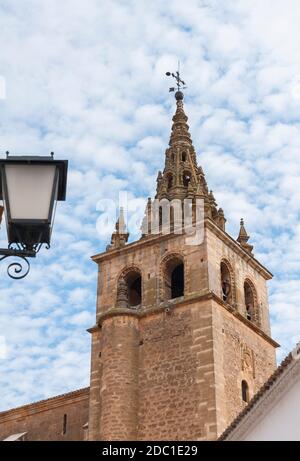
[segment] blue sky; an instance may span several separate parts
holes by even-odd
[[[300,3],[296,0],[254,0],[158,1],[52,0],[2,0],[0,7],[0,74],[6,81],[6,99],[0,99],[0,148],[2,153],[45,155],[54,150],[56,158],[67,158],[70,162],[67,202],[58,205],[51,251],[41,251],[26,279],[16,282],[7,278],[3,262],[0,267],[0,406],[2,410],[84,386],[89,384],[90,339],[86,329],[94,324],[97,267],[90,260],[90,256],[105,249],[110,237],[99,229],[99,203],[104,199],[117,197],[119,190],[126,190],[137,205],[154,191],[157,169],[162,168],[174,109],[174,98],[167,92],[171,82],[164,76],[166,71],[175,69],[180,58],[183,75],[188,85],[185,101],[193,141],[208,182],[228,220],[227,231],[237,237],[240,217],[244,216],[256,257],[274,273],[274,279],[269,285],[273,337],[282,344],[280,359],[300,338],[299,282],[300,260],[300,57],[298,47],[300,40]],[[1,247],[6,245],[5,227],[0,230]]]

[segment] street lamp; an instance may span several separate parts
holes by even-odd
[[[7,159],[0,159],[0,197],[3,201],[7,229],[8,249],[0,249],[0,261],[11,256],[17,256],[27,263],[27,269],[24,274],[22,263],[16,262],[9,265],[7,271],[9,276],[15,279],[25,278],[31,268],[27,258],[35,257],[43,244],[49,249],[56,205],[56,201],[65,201],[66,191],[68,160],[54,160],[53,153],[49,156],[44,157],[36,156],[11,156],[7,153]]]

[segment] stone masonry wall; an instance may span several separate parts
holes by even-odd
[[[141,319],[141,337],[143,342],[140,347],[139,398],[139,439],[166,440],[191,440],[214,439],[216,435],[216,412],[215,405],[213,359],[212,324],[212,317],[210,301],[197,304],[174,307],[169,313],[165,312]]]
[[[83,426],[88,422],[88,411],[89,387],[50,399],[0,413],[0,441],[14,434],[27,432],[26,440],[43,441],[57,441],[84,440],[84,431]],[[63,425],[64,415],[67,415],[66,433],[63,435]]]
[[[206,293],[208,288],[207,273],[207,259],[205,255],[205,245],[189,246],[186,245],[186,237],[183,235],[172,236],[153,238],[148,240],[140,241],[125,248],[121,251],[115,252],[110,258],[106,258],[101,261],[99,268],[98,284],[99,284],[97,304],[97,315],[101,314],[115,306],[117,294],[117,283],[120,275],[125,268],[136,267],[142,272],[142,307],[147,308],[159,305],[162,301],[162,275],[161,271],[163,262],[165,258],[172,254],[179,254],[184,258],[185,266],[185,288],[186,296],[196,294]]]
[[[251,396],[260,387],[275,367],[275,344],[267,336],[269,332],[268,305],[266,281],[271,275],[247,254],[228,236],[220,230],[215,231],[206,226],[204,241],[199,245],[186,245],[185,235],[151,237],[134,243],[120,250],[105,253],[94,258],[99,265],[99,283],[97,307],[97,320],[101,325],[93,329],[91,384],[91,402],[89,439],[94,440],[138,439],[147,440],[208,440],[215,439],[230,422],[243,405],[240,388],[242,378],[248,381]],[[116,309],[117,285],[122,270],[136,267],[142,274],[142,303],[137,309]],[[168,301],[164,298],[163,283],[163,265],[167,258],[179,254],[184,259],[184,297]],[[246,277],[251,279],[257,292],[263,332],[245,318],[243,291],[243,282]],[[234,273],[236,305],[226,305],[222,300],[220,273],[220,263],[224,259],[230,263]]]
[[[275,347],[268,341],[252,330],[248,325],[243,323],[231,313],[215,301],[213,301],[213,333],[215,375],[218,434],[219,436],[243,408],[246,404],[242,399],[242,393],[241,386],[242,380],[246,381],[249,387],[249,398],[251,399],[253,396],[266,381],[276,368]]]
[[[99,440],[137,440],[137,429],[138,421],[137,417],[138,407],[138,394],[139,388],[138,371],[139,338],[138,323],[138,319],[130,316],[123,316],[108,319],[103,323],[101,334],[101,365],[102,369],[101,376],[100,399],[100,425]]]
[[[98,328],[94,328],[90,330],[92,336],[91,359],[90,384],[89,411],[89,421],[88,434],[89,440],[93,441],[99,439],[100,427],[100,410],[101,406],[100,397],[100,388],[102,372],[101,339],[101,330]]]

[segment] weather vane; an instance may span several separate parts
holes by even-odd
[[[176,81],[177,91],[178,92],[179,92],[183,89],[186,89],[186,84],[180,77],[180,62],[178,62],[178,71],[177,69],[176,73],[166,72],[167,77],[168,76],[172,76]],[[170,87],[169,90],[169,92],[174,92],[176,89],[175,87]]]

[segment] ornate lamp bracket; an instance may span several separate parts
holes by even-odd
[[[0,249],[0,262],[8,258],[12,257],[19,258],[20,261],[15,261],[9,264],[7,268],[7,273],[11,279],[19,280],[25,278],[28,274],[30,270],[30,264],[27,258],[35,257],[37,252],[33,250],[29,250],[15,249],[9,248],[7,249]]]

